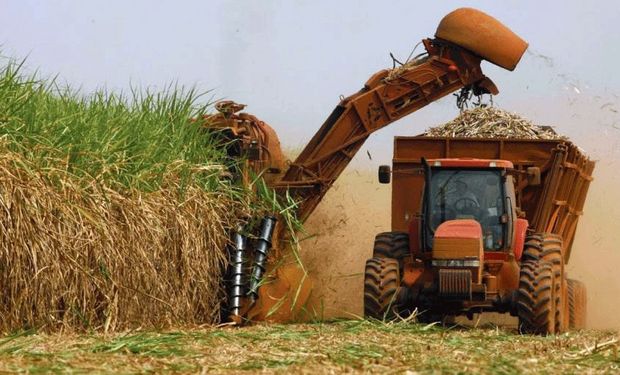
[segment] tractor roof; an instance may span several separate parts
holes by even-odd
[[[437,159],[429,159],[428,162],[430,166],[435,167],[441,167],[456,168],[460,167],[465,168],[492,168],[513,169],[514,167],[512,162],[506,160],[490,159],[466,158],[441,158]]]

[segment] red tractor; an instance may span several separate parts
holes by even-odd
[[[586,312],[586,292],[583,283],[568,278],[564,266],[568,262],[578,220],[582,212],[594,165],[578,148],[569,141],[469,138],[396,137],[392,172],[389,166],[379,167],[379,181],[387,184],[393,175],[392,202],[392,232],[377,234],[372,258],[367,261],[365,270],[364,307],[366,316],[379,319],[391,319],[417,310],[421,321],[436,321],[448,317],[491,311],[519,316],[521,332],[545,334],[561,332],[569,328],[584,328]]]

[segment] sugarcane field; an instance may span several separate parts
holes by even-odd
[[[615,2],[472,2],[450,1],[430,5],[413,2],[195,1],[26,2],[7,0],[0,17],[0,373],[201,373],[596,374],[620,373],[620,230],[620,99],[620,76],[613,74],[620,34],[615,24],[620,12]]]

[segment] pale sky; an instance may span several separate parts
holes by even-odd
[[[337,103],[339,95],[348,95],[358,90],[375,71],[391,66],[390,51],[403,60],[421,39],[432,36],[440,19],[451,10],[464,6],[476,7],[499,19],[530,43],[530,49],[514,72],[508,72],[487,63],[482,68],[501,90],[495,104],[546,125],[553,125],[596,157],[620,154],[620,126],[619,111],[620,77],[616,73],[620,52],[620,5],[614,1],[406,1],[198,1],[108,0],[104,1],[52,0],[46,1],[0,0],[0,41],[3,55],[19,58],[28,57],[27,66],[47,76],[59,75],[60,79],[85,93],[101,87],[114,90],[126,90],[131,85],[156,88],[172,82],[212,91],[213,97],[233,99],[248,105],[247,110],[269,123],[277,130],[285,147],[299,148],[313,135]],[[427,127],[452,119],[458,113],[452,97],[447,97],[375,134],[361,152],[368,162],[365,149],[373,155],[373,164],[389,164],[393,135],[417,135]]]

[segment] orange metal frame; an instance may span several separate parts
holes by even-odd
[[[420,62],[393,70],[383,70],[373,75],[359,92],[342,100],[281,179],[273,187],[283,190],[287,189],[301,202],[298,212],[302,220],[308,217],[372,132],[374,132],[444,96],[466,86],[473,85],[479,90],[496,94],[497,90],[490,80],[482,74],[480,67],[480,58],[465,50],[449,43],[427,39],[423,41],[429,56]]]
[[[371,76],[361,90],[341,101],[298,157],[287,169],[276,134],[269,126],[253,116],[237,112],[244,107],[228,101],[219,107],[220,113],[209,117],[208,127],[230,133],[229,140],[242,148],[241,156],[252,155],[253,159],[246,161],[247,170],[263,173],[268,184],[282,194],[288,193],[299,203],[297,214],[302,221],[308,218],[326,193],[364,143],[370,134],[413,112],[461,88],[470,88],[477,94],[485,93],[498,94],[497,87],[481,72],[480,63],[484,59],[510,70],[514,69],[528,44],[495,19],[479,11],[468,8],[460,8],[446,16],[437,29],[436,39],[424,39],[423,43],[428,55],[397,68],[382,70]],[[277,226],[274,241],[275,252],[269,258],[268,281],[259,290],[258,303],[247,312],[248,318],[262,320],[269,319],[283,321],[295,315],[301,308],[310,290],[306,276],[292,261],[285,266],[275,267],[274,259],[283,260],[287,255],[278,250],[286,231]],[[272,310],[275,305],[280,307],[275,314]]]

